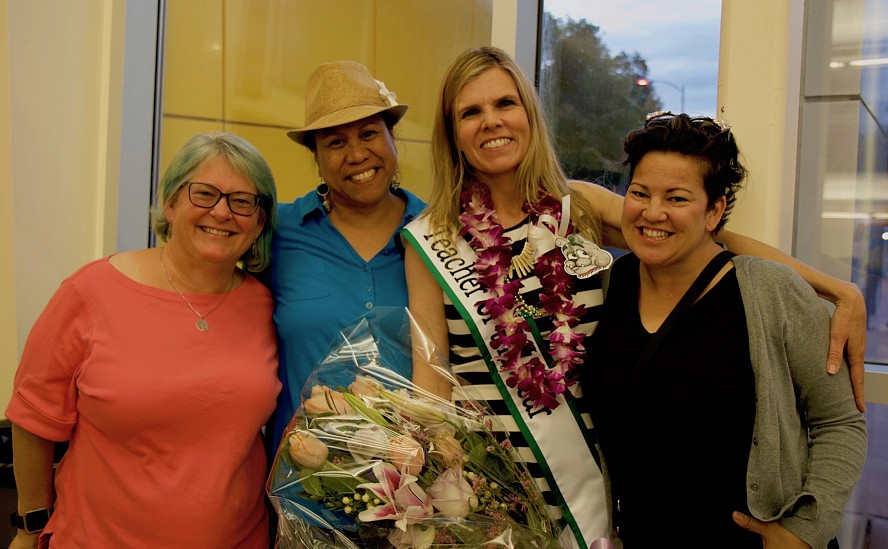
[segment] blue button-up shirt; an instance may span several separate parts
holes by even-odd
[[[272,261],[264,277],[269,281],[275,302],[274,320],[278,333],[280,360],[280,378],[283,385],[273,423],[273,452],[277,449],[282,433],[301,400],[300,395],[307,378],[319,361],[325,357],[340,330],[375,308],[383,306],[407,307],[408,302],[402,246],[397,241],[397,229],[384,248],[368,262],[359,255],[330,221],[316,192],[312,191],[294,202],[280,205],[280,220],[272,242]],[[421,212],[425,204],[412,193],[400,189],[395,193],[407,203],[401,227]]]

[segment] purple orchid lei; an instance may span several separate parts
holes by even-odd
[[[584,334],[573,331],[586,308],[581,304],[574,304],[572,288],[575,281],[564,270],[564,256],[557,247],[540,256],[534,266],[534,272],[541,284],[539,308],[553,316],[554,327],[549,336],[550,368],[537,356],[523,356],[533,347],[528,320],[518,311],[525,308],[519,294],[523,285],[520,279],[509,280],[512,252],[510,239],[504,236],[504,227],[497,221],[488,187],[477,182],[470,182],[462,190],[460,220],[463,224],[460,235],[470,234],[469,244],[478,256],[474,268],[480,284],[494,296],[484,301],[485,310],[490,317],[497,320],[491,340],[491,347],[500,353],[497,358],[501,371],[509,373],[505,383],[511,388],[518,387],[534,404],[534,408],[555,409],[559,404],[557,398],[577,382],[572,370],[585,359],[585,350],[583,346]],[[549,214],[557,220],[561,219],[561,202],[543,191],[532,209],[526,203],[523,209],[532,215],[531,223],[540,215]]]

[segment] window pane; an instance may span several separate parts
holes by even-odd
[[[605,0],[545,0],[544,6],[540,63],[540,92],[562,164],[569,177],[605,182],[616,189],[620,184],[621,137],[643,122],[645,114],[661,109],[713,116],[716,110],[717,72],[721,2],[717,0],[636,0],[620,2]]]
[[[885,488],[888,477],[888,449],[884,442],[888,436],[888,405],[868,403],[866,415],[869,440],[867,456],[862,475],[845,507],[842,528],[837,537],[841,549],[872,549],[888,547],[888,492]]]
[[[798,221],[796,252],[799,258],[830,274],[857,283],[864,294],[868,311],[867,362],[888,364],[888,289],[885,285],[888,266],[888,96],[888,4],[885,0],[833,0],[809,4],[806,13],[806,36],[800,142]]]

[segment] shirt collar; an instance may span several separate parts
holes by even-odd
[[[306,221],[309,216],[316,215],[326,216],[327,212],[323,208],[321,198],[316,192],[312,191],[305,200],[297,201],[298,209],[296,213],[303,223]],[[410,221],[421,213],[425,207],[425,203],[414,194],[404,189],[399,188],[394,191],[394,194],[406,202],[404,218],[404,224]]]

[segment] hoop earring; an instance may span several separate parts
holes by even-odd
[[[400,176],[400,172],[399,168],[396,170],[391,182],[390,183],[390,190],[393,191],[397,190],[401,185]]]
[[[318,195],[321,199],[324,210],[328,213],[332,210],[332,205],[329,199],[329,195],[330,191],[329,187],[322,179],[320,183],[317,187],[316,191]]]

